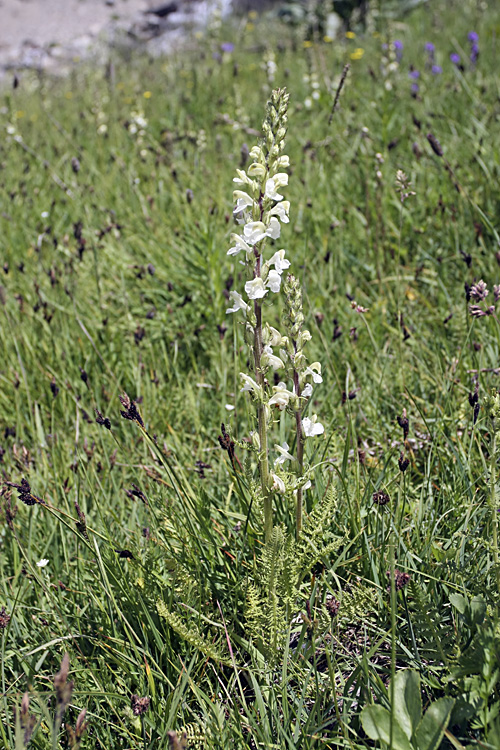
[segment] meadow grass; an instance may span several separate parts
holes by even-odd
[[[78,747],[54,716],[65,704],[52,683],[67,652],[74,688],[62,722],[73,727],[83,708],[88,722],[82,748],[153,748],[188,747],[373,748],[359,720],[363,705],[395,705],[388,678],[405,667],[419,671],[424,705],[443,696],[455,701],[442,746],[498,748],[500,744],[496,426],[490,392],[498,390],[500,329],[496,312],[479,317],[470,311],[481,278],[490,290],[482,309],[495,304],[493,287],[499,282],[498,8],[469,1],[428,4],[403,17],[378,16],[367,32],[333,42],[259,17],[210,31],[189,51],[160,60],[114,56],[105,69],[77,67],[64,81],[24,74],[18,87],[0,93],[3,136],[0,143],[1,265],[0,457],[3,480],[0,532],[0,632],[2,652],[0,746],[22,748],[32,728],[30,748]],[[315,390],[314,407],[326,428],[306,458],[323,464],[305,501],[307,550],[290,546],[288,558],[276,553],[294,523],[294,510],[276,502],[274,548],[263,543],[261,510],[253,505],[248,472],[230,462],[218,443],[222,422],[240,442],[256,427],[237,377],[248,359],[238,323],[225,313],[230,289],[243,287],[243,268],[226,253],[232,228],[232,178],[259,134],[266,101],[275,85],[290,92],[289,135],[291,217],[284,241],[302,284],[313,358],[323,362],[323,383]],[[293,602],[279,599],[294,558],[304,562]],[[141,418],[123,419],[123,392],[136,402]],[[479,33],[480,59],[470,63],[468,33]],[[334,113],[331,108],[345,64],[351,66]],[[432,74],[425,42],[433,42],[440,73]],[[397,170],[403,170],[412,186],[397,189]],[[288,436],[285,417],[276,431],[280,443]],[[399,65],[392,43],[404,42]],[[224,41],[234,42],[232,53],[220,50]],[[450,53],[461,54],[461,67],[450,61]]]

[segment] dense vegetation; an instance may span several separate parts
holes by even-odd
[[[498,513],[499,323],[495,306],[500,295],[498,35],[500,20],[495,3],[465,1],[422,4],[403,18],[378,12],[334,41],[316,23],[292,25],[263,16],[209,29],[188,51],[160,60],[114,55],[103,69],[77,67],[64,81],[23,74],[16,87],[1,92],[0,468],[2,473],[0,529],[1,746],[111,748],[364,748],[500,747],[500,669]],[[274,496],[275,528],[267,542],[245,442],[255,425],[252,406],[237,377],[250,366],[239,319],[226,313],[230,291],[244,286],[244,268],[227,253],[233,228],[232,179],[258,140],[270,91],[280,85],[290,92],[288,135],[290,220],[281,237],[302,285],[311,359],[321,361],[323,381],[314,391],[313,407],[326,431],[306,444],[308,465],[319,464],[305,499],[304,528],[296,541],[294,509]],[[435,727],[400,736],[398,719],[424,710],[434,701]],[[292,420],[282,411],[274,428],[274,443],[293,440]],[[278,323],[283,315],[278,305],[266,313]]]

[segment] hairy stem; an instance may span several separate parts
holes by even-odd
[[[297,474],[300,478],[303,473],[303,461],[304,445],[302,427],[302,416],[301,411],[299,408],[295,413],[297,441],[297,455],[298,467]],[[302,487],[297,489],[296,508],[296,536],[298,540],[302,529],[303,491]],[[296,394],[300,397],[300,388],[298,372],[294,370],[294,389]]]
[[[260,404],[258,408],[258,429],[260,445],[259,462],[259,469],[261,488],[263,496],[264,510],[264,520],[265,540],[268,541],[271,536],[273,528],[273,522],[272,499],[269,489],[269,468],[267,434],[267,423],[266,410],[264,404]],[[254,365],[256,381],[260,386],[264,387],[264,375],[262,371],[261,358],[263,349],[262,332],[262,307],[256,299],[254,302],[254,311],[256,320],[254,332]],[[260,256],[258,257],[255,269],[255,276],[260,276]]]
[[[496,426],[494,423],[492,433],[491,457],[490,470],[490,507],[492,515],[492,540],[493,556],[496,572],[497,588],[500,594],[500,569],[499,562],[498,539],[498,519],[496,497],[496,484],[497,480],[496,473],[496,463],[497,459],[496,452]]]

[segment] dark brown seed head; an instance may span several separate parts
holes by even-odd
[[[82,739],[88,727],[88,722],[84,721],[86,714],[86,709],[83,709],[79,715],[74,729],[68,724],[66,724],[66,731],[67,731],[69,747],[73,750],[79,750]]]
[[[402,473],[404,473],[407,469],[409,465],[409,459],[405,457],[403,453],[401,451],[398,461],[399,468]]]
[[[128,550],[121,550],[115,549],[115,551],[121,559],[129,559],[133,560],[134,559],[134,555]]]
[[[68,681],[69,667],[69,655],[67,652],[62,659],[60,671],[54,676],[54,686],[56,694],[57,709],[56,714],[59,721],[62,717],[67,707],[71,700],[74,685],[74,681]]]
[[[96,416],[96,420],[95,420],[97,424],[105,427],[106,429],[111,430],[111,422],[109,418],[107,417],[103,417],[102,413],[96,408],[95,410]]]
[[[125,392],[120,397],[120,401],[124,409],[120,412],[122,417],[129,420],[134,421],[141,427],[144,428],[144,423],[141,415],[134,401],[133,402]]]
[[[338,613],[340,606],[340,602],[333,597],[326,602],[326,608],[331,617],[334,618]]]
[[[29,715],[29,695],[26,691],[22,699],[19,715],[20,726],[24,733],[23,738],[25,748],[28,744],[37,722],[36,717]],[[17,717],[17,709],[14,710]]]
[[[399,591],[405,587],[408,583],[410,579],[410,575],[399,570],[395,569],[394,573],[395,585],[396,591]],[[390,592],[391,588],[390,582],[387,587],[387,591]],[[390,576],[390,571],[387,571],[387,576],[390,580],[391,574]]]
[[[150,697],[140,697],[134,693],[131,698],[131,705],[132,711],[135,716],[139,716],[145,713],[149,709],[150,703]]]
[[[380,490],[381,491],[374,492],[372,498],[374,503],[380,506],[386,505],[390,502],[390,498],[387,492]]]
[[[169,742],[169,750],[184,750],[188,747],[187,739],[187,735],[184,731],[179,738],[178,734],[174,731],[168,731],[167,735]]]
[[[407,416],[406,409],[403,409],[402,415],[397,417],[397,421],[399,425],[403,430],[403,439],[406,440],[408,436],[409,432],[409,420]]]
[[[0,611],[0,629],[5,629],[7,626],[11,618],[7,613],[4,605]]]
[[[427,139],[432,149],[437,156],[442,157],[443,155],[443,150],[440,143],[436,137],[431,133],[427,133]]]
[[[19,485],[17,484],[8,482],[7,484],[17,490],[19,498],[23,503],[29,506],[34,505],[38,503],[43,504],[43,500],[40,498],[32,494],[30,484],[24,477]]]

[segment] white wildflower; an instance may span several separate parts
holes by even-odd
[[[260,162],[264,160],[265,159],[265,155],[261,147],[257,145],[253,146],[249,153],[250,158],[252,159],[256,162]]]
[[[268,260],[269,265],[274,265],[276,270],[279,274],[290,267],[290,261],[285,258],[285,251],[286,250],[282,249],[274,253],[274,254],[269,261]]]
[[[245,192],[240,190],[235,190],[233,193],[233,200],[236,201],[236,205],[233,211],[234,214],[238,214],[244,211],[248,208],[253,206],[254,202],[252,198]]]
[[[275,164],[276,168],[289,168],[290,164],[289,157],[288,155],[282,155],[276,160]]]
[[[261,388],[255,380],[248,375],[244,373],[240,373],[240,379],[243,384],[242,388],[239,391],[244,392],[244,391],[257,393],[261,392]]]
[[[302,424],[305,436],[310,437],[322,434],[324,433],[324,426],[317,421],[317,416],[315,413],[311,418],[307,417],[302,420]]]
[[[285,441],[281,446],[277,444],[274,445],[275,450],[279,453],[279,456],[275,459],[274,464],[276,466],[284,463],[289,460],[293,461],[296,460],[294,456],[289,453],[289,446]]]
[[[243,299],[239,293],[235,291],[230,291],[230,297],[234,304],[235,305],[231,308],[226,309],[226,314],[232,313],[236,312],[241,309],[246,313],[247,308],[248,310],[248,305]]]
[[[48,565],[49,561],[48,559],[41,559],[36,563],[37,567],[42,568],[43,568]]]
[[[273,472],[270,472],[270,476],[273,480],[272,489],[280,493],[281,494],[285,494],[286,490],[286,486],[282,478]]]
[[[281,410],[285,409],[288,405],[289,401],[294,395],[293,393],[287,390],[285,383],[281,382],[277,384],[279,385],[273,387],[274,395],[270,398],[268,402],[270,406],[277,406]]]
[[[265,345],[269,345],[273,347],[282,345],[283,337],[279,331],[273,327],[266,324],[265,328],[263,332],[263,340]]]
[[[245,291],[251,301],[252,300],[259,299],[264,297],[268,290],[265,288],[264,283],[261,277],[257,277],[252,280],[245,283]]]
[[[234,178],[233,177],[233,182],[237,184],[246,185],[253,185],[253,181],[248,177],[244,170],[238,169],[236,171],[238,176]]]
[[[304,372],[304,376],[311,375],[314,383],[318,384],[323,382],[323,379],[321,375],[321,365],[318,361],[310,365]]]
[[[284,363],[280,358],[273,354],[272,346],[265,346],[263,349],[263,353],[261,358],[261,362],[262,366],[269,366],[276,370],[284,367]]]
[[[281,228],[280,224],[278,220],[274,215],[270,219],[268,227],[265,234],[273,239],[278,239],[280,235]]]
[[[290,206],[290,201],[282,201],[269,210],[266,215],[268,217],[277,216],[279,220],[283,223],[289,223],[289,219],[288,215]]]
[[[245,241],[250,245],[254,245],[265,237],[267,233],[265,223],[258,221],[252,221],[245,224],[243,231]]]
[[[247,253],[247,258],[251,256],[253,249],[240,235],[236,234],[231,234],[231,241],[235,243],[233,247],[232,247],[227,251],[227,255],[237,255],[242,249]]]
[[[281,281],[281,277],[280,273],[276,270],[270,270],[266,280],[267,287],[273,292],[276,293],[280,291]]]
[[[283,196],[277,192],[277,186],[275,178],[271,178],[266,181],[264,197],[270,200],[279,201],[283,200]]]
[[[262,164],[253,162],[248,169],[248,173],[250,176],[259,178],[261,181],[265,176],[267,171],[265,166]]]

